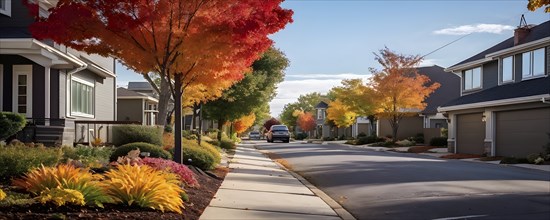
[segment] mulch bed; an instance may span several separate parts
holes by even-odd
[[[412,146],[414,147],[410,147],[407,151],[407,152],[412,153],[423,153],[427,152],[432,149],[437,148],[433,146]]]
[[[189,201],[184,204],[185,208],[183,214],[171,213],[170,212],[164,213],[157,211],[140,208],[129,207],[117,205],[110,205],[106,204],[104,209],[98,208],[83,207],[77,206],[67,206],[59,207],[37,204],[26,206],[22,206],[0,207],[0,219],[31,219],[35,220],[46,219],[104,219],[106,220],[117,219],[176,219],[193,220],[198,219],[204,210],[209,204],[220,186],[228,171],[228,168],[218,168],[212,171],[217,176],[222,178],[222,181],[205,175],[195,175],[201,187],[185,189],[189,197]]]
[[[440,158],[449,159],[466,159],[475,158],[479,158],[483,157],[481,155],[467,154],[448,154],[450,155],[445,155],[440,157]]]

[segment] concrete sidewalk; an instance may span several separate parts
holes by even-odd
[[[255,149],[252,145],[239,145],[233,158],[230,162],[229,167],[231,170],[227,175],[215,196],[200,218],[205,220],[212,219],[324,219],[331,220],[341,219],[335,211],[301,182],[288,172],[282,169],[274,162]]]

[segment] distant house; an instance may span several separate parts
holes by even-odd
[[[439,110],[450,118],[448,143],[450,152],[497,156],[507,156],[524,157],[530,154],[535,154],[543,151],[542,146],[549,142],[547,134],[550,133],[550,77],[548,77],[550,70],[550,20],[536,26],[526,25],[517,28],[513,36],[445,70],[451,72],[461,77],[461,97],[442,105]]]
[[[49,145],[57,145],[62,144],[71,145],[77,140],[89,140],[89,135],[105,138],[106,132],[99,134],[99,128],[78,121],[92,122],[97,121],[116,121],[116,88],[115,59],[88,54],[48,41],[41,41],[33,38],[28,28],[34,21],[27,7],[23,5],[22,0],[0,1],[0,57],[0,111],[15,112],[25,114],[29,122],[24,130],[18,134],[17,138],[23,141],[40,142]],[[49,1],[39,1],[39,15],[48,16],[48,8],[53,7]]]
[[[142,125],[155,125],[156,118],[158,117],[158,99],[149,95],[124,88],[118,88],[117,91],[117,117],[119,121],[134,121],[141,122]]]
[[[433,66],[417,68],[418,73],[429,77],[431,83],[439,83],[442,85],[424,101],[427,105],[425,109],[415,112],[416,114],[412,116],[403,118],[399,123],[399,127],[397,135],[398,140],[416,136],[418,134],[423,134],[424,136],[425,142],[429,142],[432,137],[440,136],[440,128],[448,128],[447,119],[442,113],[438,113],[437,108],[442,105],[456,98],[460,97],[460,78],[456,75],[445,72],[443,67],[435,65]],[[392,136],[392,129],[388,119],[381,118],[377,122],[377,136]]]
[[[340,136],[351,137],[356,137],[359,133],[364,133],[368,135],[370,133],[369,124],[369,120],[365,117],[358,117],[353,125],[349,127],[345,128],[340,128],[327,124],[326,117],[327,113],[326,112],[329,106],[326,102],[322,101],[315,106],[316,112],[315,117],[317,126],[315,135],[319,138],[323,138],[327,137],[336,138]]]

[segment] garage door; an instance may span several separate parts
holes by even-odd
[[[538,108],[540,109],[535,109],[515,111],[497,112],[496,117],[496,155],[501,156],[507,156],[524,157],[530,154],[542,152],[543,150],[542,146],[549,142],[547,133],[550,133],[550,108]]]
[[[482,113],[471,114],[457,115],[457,134],[456,141],[457,149],[456,147],[458,153],[473,154],[480,155],[484,153],[485,126],[485,124],[482,120]]]

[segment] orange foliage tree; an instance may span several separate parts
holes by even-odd
[[[393,140],[397,141],[397,133],[400,121],[403,117],[417,114],[427,106],[424,100],[441,85],[438,83],[430,83],[430,79],[427,76],[419,74],[416,68],[422,60],[423,57],[398,54],[387,48],[380,50],[380,54],[375,54],[376,60],[383,66],[382,70],[371,69],[373,76],[371,79],[371,85],[374,91],[372,99],[376,101],[375,108],[375,112],[379,117],[388,119],[392,128]]]
[[[202,84],[209,88],[229,87],[234,81],[241,80],[248,67],[273,43],[267,36],[281,29],[291,21],[292,11],[280,8],[281,0],[240,0],[238,4],[232,1],[220,0],[108,0],[94,0],[84,1],[60,0],[57,5],[50,10],[50,16],[39,20],[30,27],[32,34],[39,39],[50,39],[58,43],[86,52],[115,57],[120,60],[128,67],[143,75],[160,94],[158,124],[165,124],[168,102],[172,96],[175,101],[176,133],[175,160],[181,163],[181,98],[183,90],[190,85]],[[157,73],[160,78],[160,87],[156,87],[149,76],[150,71]],[[220,81],[229,81],[224,84],[214,83]]]
[[[352,125],[355,121],[357,114],[353,111],[351,107],[345,104],[337,98],[336,100],[329,103],[329,107],[327,109],[327,119],[328,119],[334,122],[334,124],[338,127],[348,127]]]
[[[314,130],[316,126],[316,122],[314,117],[312,113],[308,112],[304,112],[306,113],[300,114],[298,115],[297,124],[302,130],[307,132],[312,131]]]
[[[234,131],[239,135],[244,132],[252,126],[254,125],[256,118],[255,114],[253,113],[250,114],[245,116],[244,116],[233,122]]]

